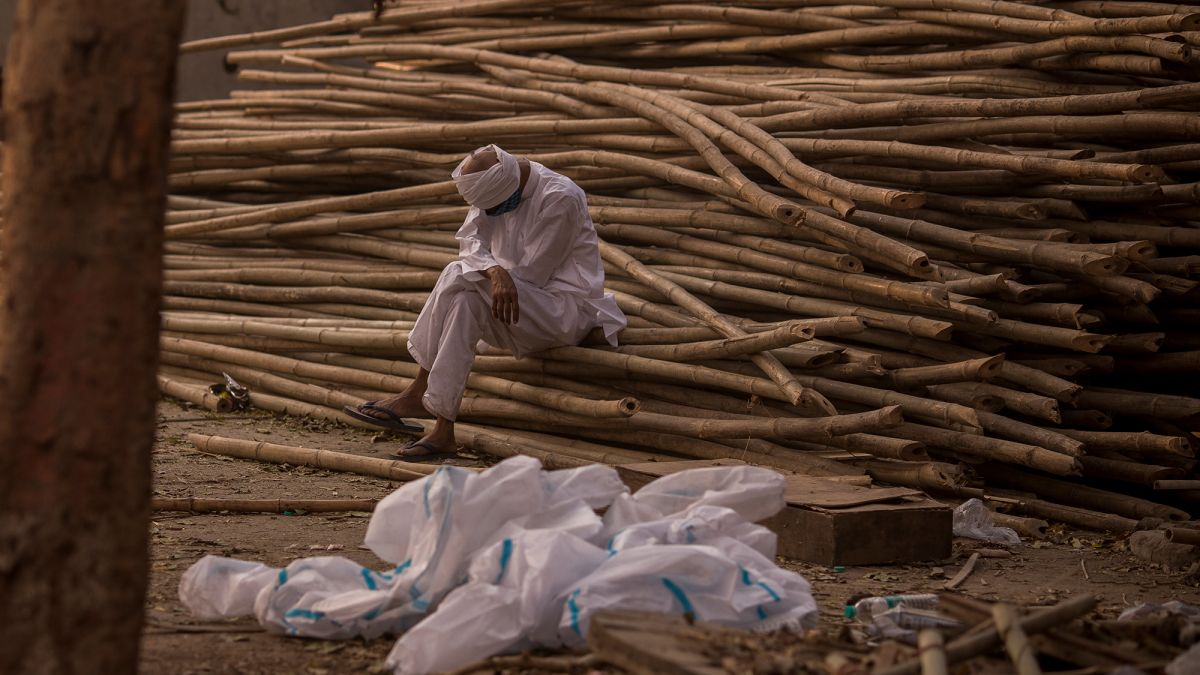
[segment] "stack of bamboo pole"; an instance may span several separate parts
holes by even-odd
[[[467,446],[499,455],[525,451],[557,464],[727,457],[819,475],[861,474],[950,496],[984,496],[1000,511],[1124,531],[1161,519],[1185,520],[1200,496],[1194,458],[1200,399],[1187,396],[1178,375],[1200,372],[1200,135],[1199,4],[965,0],[754,0],[716,3],[473,1],[407,3],[308,25],[186,43],[184,53],[219,48],[249,87],[223,100],[180,103],[171,167],[163,328],[163,389],[203,403],[201,384],[223,370],[251,387],[261,408],[342,419],[336,409],[403,388],[417,370],[405,352],[406,337],[439,270],[458,255],[454,232],[467,213],[447,175],[465,152],[492,141],[574,178],[588,193],[612,292],[631,320],[616,350],[595,340],[518,360],[499,352],[480,355],[462,411]]]

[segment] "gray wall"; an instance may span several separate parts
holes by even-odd
[[[340,13],[370,10],[371,0],[225,0],[226,11],[217,0],[190,0],[184,35],[184,40],[270,29],[321,20]],[[183,55],[180,60],[177,90],[179,100],[194,100],[226,97],[231,89],[238,86],[235,78],[225,72],[222,61],[223,51]],[[0,0],[0,61],[7,52],[17,0]]]

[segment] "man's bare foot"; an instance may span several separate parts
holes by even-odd
[[[420,396],[413,396],[402,393],[375,401],[373,406],[359,409],[364,414],[384,421],[389,417],[377,409],[381,408],[386,409],[401,417],[408,417],[429,419],[435,417],[425,409]]]
[[[431,441],[429,436],[427,436],[419,441],[414,441],[393,453],[398,458],[424,458],[424,456],[437,455],[451,455],[458,452],[458,444],[453,441],[447,444],[442,444]]]
[[[451,455],[457,453],[457,445],[454,438],[453,427],[448,425],[437,424],[430,433],[418,440],[408,444],[393,454],[398,458],[415,458],[436,455]]]

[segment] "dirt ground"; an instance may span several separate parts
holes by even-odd
[[[141,671],[146,674],[238,673],[292,673],[312,675],[388,672],[382,665],[392,640],[329,642],[279,637],[262,632],[252,619],[216,624],[194,620],[178,600],[177,587],[182,572],[205,554],[225,555],[282,566],[297,558],[325,554],[342,555],[368,566],[386,566],[361,545],[369,514],[252,515],[159,513],[152,520],[152,572],[146,608],[147,629],[143,642]],[[343,451],[384,458],[402,441],[347,427],[256,412],[220,416],[166,400],[160,406],[154,462],[155,497],[326,498],[381,498],[398,486],[390,481],[334,472],[232,459],[199,452],[186,440],[191,432]],[[1022,543],[1008,559],[983,559],[959,590],[973,597],[1027,604],[1045,604],[1079,593],[1097,594],[1101,599],[1100,612],[1110,617],[1133,604],[1177,599],[1200,605],[1200,581],[1183,573],[1143,562],[1128,553],[1125,540],[1056,527],[1047,541]],[[780,559],[780,563],[800,572],[811,582],[822,611],[822,627],[834,631],[840,624],[845,599],[860,592],[875,594],[934,591],[957,572],[976,543],[959,540],[952,560],[902,566],[829,568]],[[484,459],[464,455],[453,461],[462,465],[484,465]]]

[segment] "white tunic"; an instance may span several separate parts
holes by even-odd
[[[588,214],[584,192],[567,178],[535,162],[530,162],[530,172],[517,209],[494,218],[473,207],[456,236],[460,244],[460,259],[446,267],[411,332],[408,348],[417,363],[430,372],[429,387],[423,402],[431,413],[453,420],[456,415],[475,354],[475,345],[481,340],[490,345],[511,350],[517,357],[556,346],[577,344],[592,328],[601,327],[611,345],[627,321],[613,298],[603,292],[604,276],[595,230]],[[509,272],[518,291],[519,321],[509,326],[491,317],[491,287],[482,271],[498,265]]]

